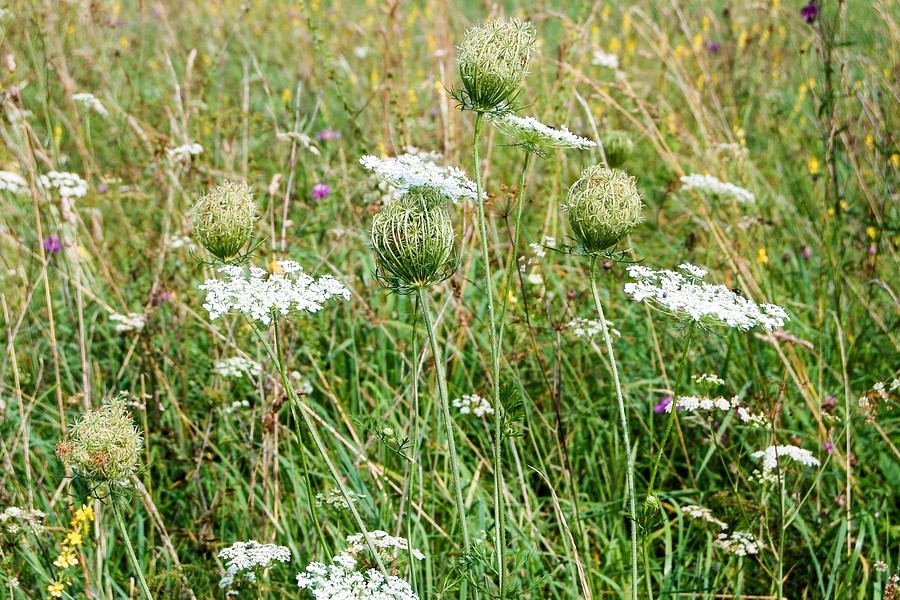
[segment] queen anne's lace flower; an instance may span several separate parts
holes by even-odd
[[[709,195],[713,197],[728,197],[733,198],[741,203],[751,203],[755,201],[755,195],[747,190],[731,183],[723,182],[713,176],[706,174],[691,174],[680,178],[685,190],[694,190],[700,193]]]
[[[260,268],[250,266],[249,273],[239,266],[225,265],[219,268],[219,272],[224,274],[224,279],[211,279],[200,285],[200,289],[206,291],[206,300],[203,306],[209,313],[211,319],[216,319],[223,314],[237,312],[254,321],[269,325],[274,317],[306,312],[315,313],[321,310],[326,301],[336,296],[349,300],[350,292],[344,285],[329,275],[316,279],[304,273],[302,268],[296,261],[278,261],[278,265],[284,273],[269,273]]]
[[[236,542],[231,546],[220,551],[218,557],[225,561],[226,570],[225,575],[219,582],[219,588],[231,588],[234,584],[239,575],[241,580],[251,582],[256,580],[255,570],[269,567],[276,561],[285,563],[290,561],[291,557],[290,551],[287,547],[270,544],[262,544],[252,540],[247,542]],[[229,595],[234,595],[234,592],[229,591]]]
[[[543,157],[548,150],[556,148],[586,149],[596,146],[595,142],[571,133],[564,125],[558,129],[546,125],[532,117],[520,117],[512,113],[508,113],[491,121],[497,129],[512,139],[516,140],[516,144]]]
[[[117,333],[121,333],[133,331],[140,331],[146,326],[146,315],[139,313],[128,313],[127,315],[115,314],[110,315],[109,320],[112,322],[116,323],[115,330]]]
[[[166,152],[169,158],[176,160],[184,160],[196,155],[202,154],[203,148],[199,143],[188,143],[167,150]]]
[[[705,325],[723,325],[744,330],[759,326],[769,332],[782,327],[789,318],[784,308],[771,304],[757,304],[722,285],[706,283],[696,274],[703,270],[688,264],[680,266],[691,276],[668,270],[655,271],[646,267],[635,265],[628,268],[629,275],[639,281],[626,284],[623,291],[636,302],[648,302],[676,316],[682,316]]]
[[[66,199],[84,197],[88,190],[88,183],[76,174],[66,172],[50,171],[45,175],[41,175],[39,179],[40,185],[47,190],[53,189],[57,191],[60,197]]]
[[[461,199],[466,199],[474,201],[478,199],[476,184],[467,178],[463,171],[455,167],[442,167],[411,154],[405,154],[391,158],[381,158],[371,155],[360,157],[360,164],[368,170],[373,171],[399,190],[402,195],[412,187],[431,187],[449,197],[454,203]],[[482,198],[486,198],[486,193],[482,192]]]
[[[609,54],[598,50],[593,55],[591,63],[592,65],[599,66],[615,70],[619,68],[619,60],[617,56],[613,54]]]
[[[682,512],[693,519],[701,519],[719,527],[721,530],[728,529],[728,525],[715,517],[709,509],[698,505],[688,505],[681,508]]]
[[[718,535],[717,539],[713,541],[713,545],[721,549],[727,553],[742,556],[753,555],[758,554],[761,544],[751,532],[735,531],[730,534],[722,533]]]
[[[297,585],[302,590],[308,590],[316,600],[344,599],[349,600],[361,599],[372,600],[418,600],[418,596],[407,582],[400,578],[392,575],[385,577],[378,569],[356,570],[340,564],[325,565],[314,561],[306,567],[305,571],[297,575]]]
[[[20,175],[16,173],[5,171],[0,171],[0,191],[7,191],[17,195],[28,193],[28,182]]]
[[[481,417],[485,415],[495,413],[493,408],[488,400],[476,394],[467,394],[452,401],[452,406],[458,409],[461,414],[465,415],[472,414],[477,417]]]
[[[816,467],[820,465],[820,461],[809,451],[792,445],[779,445],[767,447],[765,450],[754,452],[751,456],[755,459],[763,458],[763,462],[762,466],[764,475],[776,470],[778,468],[779,460],[783,458],[789,458],[805,466]]]
[[[582,318],[575,318],[566,325],[576,337],[581,337],[592,338],[602,333],[602,323],[598,320],[594,320]],[[607,319],[606,324],[611,334],[617,337],[621,337],[621,333],[613,327],[615,324]]]
[[[252,377],[257,377],[261,372],[261,367],[259,363],[244,357],[236,356],[217,361],[214,367],[216,373],[223,377],[228,378],[240,379],[245,376]]]

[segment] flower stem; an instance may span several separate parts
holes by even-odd
[[[473,166],[476,185],[476,199],[483,258],[486,277],[485,281],[488,304],[493,393],[494,421],[494,446],[493,450],[495,539],[496,567],[498,582],[498,600],[505,600],[506,588],[506,575],[505,552],[506,543],[505,520],[505,512],[503,498],[504,481],[502,460],[503,424],[503,408],[500,401],[500,352],[494,301],[484,202],[481,196],[482,191],[481,182],[479,148],[480,137],[483,123],[483,113],[476,112],[474,124],[473,141]]]
[[[470,540],[463,497],[463,491],[452,420],[449,408],[447,385],[444,371],[444,367],[439,350],[433,323],[429,312],[427,291],[423,288],[419,288],[418,293],[425,325],[427,330],[438,383],[438,403],[442,414],[448,443],[457,509],[466,554],[470,551]]]
[[[113,496],[111,503],[115,520],[126,547],[126,553],[138,580],[139,586],[147,599],[152,600],[153,598],[143,574],[129,537],[121,511],[118,505],[118,499]]]
[[[638,559],[637,528],[634,479],[634,465],[626,410],[611,338],[605,317],[596,281],[596,267],[597,257],[593,255],[591,259],[590,274],[590,280],[593,297],[595,302],[611,367],[616,394],[623,439],[626,455],[626,486],[629,508],[631,552],[631,583],[630,590],[632,600],[637,600],[638,570]]]
[[[648,486],[647,495],[648,500],[654,495],[654,485],[660,463],[676,417],[678,396],[683,379],[687,361],[687,356],[694,330],[693,322],[688,328],[683,348],[678,375],[673,388],[673,395],[669,417],[667,424],[651,473]]]
[[[519,243],[521,227],[520,228],[523,209],[525,181],[530,158],[532,153],[527,151],[526,152],[521,172],[519,186],[517,196],[517,212],[513,237],[512,248],[512,259],[508,267],[507,278],[505,286],[505,291],[502,297],[502,305],[499,323],[498,341],[497,344],[498,348],[502,348],[502,344],[504,329],[506,315],[509,303],[509,296],[512,284],[513,275],[518,266],[518,256],[517,251]]]

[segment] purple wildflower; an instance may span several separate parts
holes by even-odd
[[[876,255],[878,250],[877,251],[877,247],[875,244],[871,244],[868,248],[868,254],[872,256]]]
[[[808,4],[801,8],[800,12],[801,16],[807,24],[811,24],[815,22],[819,14],[819,8],[815,0],[811,0]]]
[[[317,141],[331,140],[340,139],[340,134],[338,131],[330,129],[324,129],[316,133],[315,137]]]
[[[801,253],[804,260],[809,260],[813,254],[812,249],[808,246],[803,246]]]
[[[829,441],[825,441],[824,444],[824,448],[826,452],[826,453],[831,454],[834,448],[834,444]]]
[[[100,183],[97,189],[98,193],[103,194],[107,193],[109,189],[108,185],[105,183]]]
[[[666,411],[667,408],[672,401],[672,397],[666,396],[660,399],[659,403],[655,405],[653,409],[654,413],[658,414]]]
[[[720,50],[722,46],[717,42],[712,40],[708,40],[705,42],[705,46],[708,51],[713,54],[717,54]]]
[[[830,413],[836,408],[837,404],[837,399],[834,395],[828,394],[822,404],[822,408],[826,413]]]
[[[317,200],[321,200],[327,197],[330,193],[330,187],[326,184],[320,182],[314,185],[311,192],[313,199]]]
[[[62,248],[60,238],[55,234],[51,234],[50,236],[43,240],[43,247],[45,251],[50,254],[54,254],[60,252]]]

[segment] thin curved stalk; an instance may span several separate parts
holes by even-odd
[[[494,415],[494,446],[493,450],[495,539],[496,565],[498,580],[498,600],[505,600],[506,588],[506,570],[505,557],[506,537],[505,512],[503,498],[504,481],[502,461],[503,423],[502,407],[500,403],[500,359],[498,341],[498,335],[493,292],[484,203],[481,197],[482,191],[480,169],[479,144],[483,121],[483,113],[476,113],[475,117],[473,137],[473,165],[476,187],[479,228],[485,272],[485,280],[490,326],[489,332],[490,336]]]
[[[506,315],[509,303],[509,297],[512,285],[513,275],[518,268],[518,256],[517,251],[520,237],[522,213],[523,213],[524,194],[526,175],[532,153],[526,151],[520,176],[519,188],[517,194],[517,212],[512,244],[512,259],[508,268],[504,294],[502,297],[502,305],[498,328],[498,349],[502,348],[502,344]]]
[[[454,485],[455,497],[465,551],[470,551],[470,540],[467,522],[460,471],[452,420],[450,412],[446,379],[432,319],[429,312],[427,291],[423,288],[419,288],[418,294],[422,310],[423,319],[427,330],[438,383],[438,403],[443,417],[450,455],[451,469]]]
[[[145,596],[148,600],[154,600],[143,574],[129,537],[118,503],[117,499],[113,496],[111,503],[116,523],[125,544],[127,555],[138,580],[139,586]]]
[[[597,310],[606,347],[610,362],[614,383],[622,433],[626,456],[626,487],[629,507],[631,554],[631,583],[630,590],[632,600],[638,600],[637,588],[639,576],[638,571],[638,553],[636,509],[634,477],[634,464],[625,405],[611,338],[605,317],[596,281],[596,266],[597,256],[591,257],[590,274],[591,289]]]

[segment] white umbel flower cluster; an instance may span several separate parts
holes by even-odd
[[[566,325],[576,337],[592,338],[602,333],[602,323],[598,320],[594,320],[582,318],[575,318]],[[612,321],[606,320],[607,327],[612,335],[617,337],[621,337],[621,333],[613,327],[614,323]]]
[[[215,372],[222,377],[227,378],[240,379],[245,376],[250,377],[258,377],[261,372],[261,368],[260,364],[253,360],[245,357],[236,356],[220,360],[215,363],[214,368]]]
[[[269,325],[275,316],[287,316],[298,313],[315,313],[320,311],[327,300],[337,296],[349,301],[351,292],[344,285],[329,275],[316,279],[304,273],[302,267],[296,261],[277,261],[282,273],[270,273],[258,267],[250,267],[249,272],[238,266],[224,265],[217,270],[225,275],[223,279],[209,279],[198,288],[206,292],[206,300],[203,305],[213,320],[229,312],[241,313],[250,320]]]
[[[769,447],[764,450],[755,452],[751,456],[755,459],[763,459],[762,467],[764,476],[776,470],[779,464],[779,460],[783,458],[789,458],[803,466],[816,467],[820,465],[820,461],[808,450],[792,445],[778,445]]]
[[[61,198],[67,199],[84,197],[87,193],[88,189],[88,183],[77,174],[66,172],[51,171],[44,175],[40,175],[39,180],[41,187],[48,190],[56,190]]]
[[[722,325],[747,331],[757,326],[769,331],[781,328],[789,318],[784,308],[771,304],[757,304],[724,286],[705,282],[695,274],[701,271],[692,265],[682,265],[681,269],[690,274],[689,276],[670,270],[657,271],[640,265],[633,265],[628,268],[629,275],[639,281],[626,284],[623,291],[636,302],[648,302],[660,309],[675,316],[682,316],[704,325]]]
[[[488,400],[476,394],[467,394],[452,400],[452,406],[458,409],[459,413],[465,415],[471,414],[478,417],[494,413],[494,409]]]
[[[17,195],[27,194],[29,189],[28,183],[22,176],[16,173],[5,171],[0,171],[0,191],[7,191]]]
[[[678,410],[693,413],[712,413],[716,411],[727,411],[734,410],[743,423],[758,428],[766,428],[770,423],[766,416],[752,413],[742,406],[738,396],[728,399],[721,397],[712,398],[699,396],[683,396],[678,398],[676,403]],[[673,402],[666,405],[664,410],[668,413],[672,412]]]
[[[591,64],[595,66],[599,66],[615,70],[619,68],[619,61],[618,56],[604,52],[600,50],[594,52]]]
[[[462,170],[452,166],[442,167],[412,154],[404,154],[396,157],[381,158],[371,155],[360,157],[360,164],[365,168],[376,173],[399,190],[401,195],[413,187],[428,187],[436,189],[448,197],[456,204],[460,199],[478,201],[476,184],[467,178]],[[482,192],[482,199],[486,198],[486,193]]]
[[[203,151],[203,147],[199,144],[194,142],[181,145],[167,150],[166,153],[169,158],[175,160],[186,160],[193,156],[201,154]]]
[[[113,313],[109,318],[110,321],[115,323],[115,331],[118,333],[123,333],[142,330],[146,324],[146,315],[139,313],[129,313],[126,315]]]
[[[699,193],[713,197],[725,197],[732,198],[741,203],[752,203],[756,200],[754,194],[743,188],[727,182],[723,182],[713,176],[706,174],[692,174],[680,177],[683,185],[682,189],[689,190],[693,190]]]
[[[339,488],[334,488],[325,493],[316,493],[316,507],[326,507],[335,511],[339,512],[350,509],[350,503],[355,504],[359,500],[366,496],[357,494],[352,491],[348,491],[349,502]]]
[[[269,567],[276,561],[287,563],[291,558],[290,550],[286,547],[272,544],[263,544],[253,540],[245,542],[236,542],[231,546],[220,551],[218,557],[224,561],[226,569],[225,576],[219,581],[219,589],[231,588],[239,577],[238,583],[245,581],[250,582],[256,581],[256,575],[255,570]],[[233,591],[229,590],[228,595],[236,595]]]
[[[730,534],[722,533],[718,535],[717,539],[713,541],[713,545],[721,549],[727,553],[739,556],[757,555],[762,544],[761,544],[751,532],[735,531]]]
[[[394,575],[385,576],[380,570],[371,568],[359,568],[359,556],[369,549],[364,536],[358,533],[347,537],[348,548],[333,558],[333,564],[328,565],[318,562],[311,563],[297,577],[298,588],[311,592],[313,598],[320,600],[418,600],[418,596],[406,581]],[[412,549],[405,538],[395,537],[383,531],[377,530],[368,533],[368,537],[383,560],[388,564],[392,563],[400,553],[420,560],[424,559],[424,555],[416,549]]]
[[[16,536],[31,533],[35,535],[40,535],[44,530],[44,520],[46,516],[42,511],[36,510],[25,509],[13,506],[5,509],[0,515],[0,532],[10,536]]]
[[[683,513],[694,519],[700,519],[717,526],[723,530],[728,529],[728,525],[714,516],[708,508],[697,505],[687,505],[681,508]]]
[[[597,146],[595,142],[583,137],[574,134],[564,125],[557,129],[546,125],[532,117],[521,117],[511,113],[507,113],[502,116],[491,121],[498,130],[517,141],[517,145],[521,145],[527,150],[541,154],[547,150],[557,148],[586,149]]]
[[[100,100],[90,93],[77,93],[72,96],[73,101],[83,105],[86,108],[95,112],[105,118],[109,116],[109,113],[105,107],[100,101]]]

